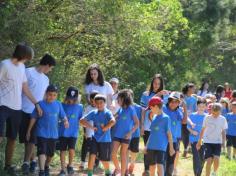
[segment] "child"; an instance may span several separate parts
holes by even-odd
[[[235,101],[231,103],[231,108],[232,112],[227,114],[226,117],[228,124],[228,129],[226,135],[227,133],[226,139],[227,137],[227,155],[228,159],[231,159],[231,148],[233,145],[233,159],[236,160],[236,101]]]
[[[81,162],[80,169],[84,169],[85,165],[86,156],[90,148],[91,143],[92,139],[92,137],[94,134],[94,130],[89,128],[84,128],[84,134],[82,146],[81,153]],[[94,100],[95,96],[99,93],[97,92],[93,92],[89,95],[90,99],[90,103],[85,109],[85,115],[89,114],[92,111],[96,109],[95,98]],[[93,121],[89,121],[90,125],[93,126]]]
[[[115,120],[112,114],[106,107],[106,98],[104,95],[98,94],[94,97],[95,101],[95,102],[97,110],[93,110],[88,114],[83,117],[80,121],[81,124],[86,127],[94,130],[95,132],[91,143],[89,160],[88,165],[88,176],[92,176],[93,174],[93,169],[97,153],[99,159],[102,163],[104,167],[106,176],[110,176],[109,164],[111,151],[111,139],[110,128],[115,124]],[[92,126],[89,122],[89,121],[93,121],[94,126]]]
[[[229,99],[224,97],[225,98],[221,98],[220,101],[220,102],[222,106],[222,111],[221,115],[225,117],[227,114],[228,113],[230,112],[229,107],[230,109],[229,105],[230,105]]]
[[[138,127],[134,133],[132,135],[131,142],[130,140],[129,148],[128,148],[130,152],[131,159],[128,171],[132,176],[135,165],[136,158],[139,151],[139,147],[140,133],[140,128]],[[144,109],[139,105],[135,103],[134,102],[133,106],[136,112],[137,116],[139,120],[140,125],[141,123],[142,114],[144,113]],[[132,96],[133,99],[134,96],[133,92],[131,89],[130,92]],[[127,157],[129,156],[128,154]]]
[[[150,99],[148,107],[154,115],[152,119],[151,118],[152,121],[150,129],[151,129],[149,138],[147,144],[146,148],[147,150],[147,159],[149,164],[149,168],[150,176],[155,176],[155,171],[157,166],[157,170],[158,176],[164,176],[164,167],[168,142],[169,142],[169,148],[170,156],[173,156],[175,152],[174,150],[171,131],[170,128],[170,123],[171,123],[170,119],[167,115],[163,113],[162,108],[163,102],[161,98],[157,97],[154,97]]]
[[[163,112],[169,116],[171,123],[170,127],[173,140],[173,146],[175,151],[179,151],[179,144],[177,140],[178,127],[177,124],[183,120],[183,115],[182,111],[179,107],[180,103],[180,93],[176,92],[172,92],[169,97],[167,105],[163,107]],[[175,154],[171,156],[168,151],[169,147],[169,145],[168,145],[166,154],[167,158],[166,165],[166,175],[168,176],[173,175],[174,168]]]
[[[127,164],[127,154],[129,145],[132,135],[136,130],[139,126],[139,120],[138,120],[136,112],[133,106],[133,102],[131,94],[129,90],[125,89],[119,92],[118,97],[118,102],[121,108],[118,110],[116,120],[117,121],[114,129],[113,146],[112,154],[112,158],[115,168],[113,175],[115,175],[121,173],[122,176],[125,176]],[[120,147],[121,145],[121,170],[120,167],[119,162],[117,157],[117,153]]]
[[[201,131],[203,123],[203,121],[206,115],[205,113],[206,107],[206,100],[204,99],[200,99],[197,103],[197,112],[191,114],[189,118],[195,125],[194,127],[189,125],[188,124],[188,129],[190,133],[189,138],[191,145],[193,157],[193,166],[194,174],[195,176],[199,176],[201,175],[204,164],[204,151],[203,146],[198,150],[196,149],[196,145],[199,138],[199,135]]]
[[[83,106],[80,104],[78,104],[78,97],[79,93],[77,88],[73,87],[69,87],[66,94],[65,102],[63,103],[63,107],[67,116],[69,123],[69,127],[67,130],[62,123],[59,126],[59,133],[60,139],[59,137],[60,150],[61,170],[59,176],[64,176],[66,175],[65,168],[66,170],[65,161],[65,156],[67,149],[69,152],[69,163],[67,166],[67,173],[70,174],[74,174],[74,172],[72,164],[75,153],[75,147],[79,132],[79,121],[82,116],[83,110]]]
[[[49,174],[49,166],[55,151],[56,140],[58,139],[58,122],[60,118],[64,123],[65,128],[69,127],[68,121],[66,117],[66,115],[60,102],[55,99],[57,99],[58,91],[57,87],[53,85],[49,85],[47,88],[46,93],[45,100],[40,101],[39,104],[43,111],[43,113],[41,117],[39,117],[35,109],[32,114],[26,137],[28,141],[30,138],[32,128],[36,122],[37,149],[37,151],[39,163],[39,176],[48,176]]]
[[[201,147],[202,139],[203,139],[205,151],[205,158],[207,163],[206,166],[206,176],[210,176],[212,163],[214,167],[214,170],[212,174],[212,176],[214,175],[215,176],[217,171],[219,167],[219,160],[221,152],[221,145],[225,143],[225,131],[228,127],[226,119],[221,114],[221,104],[215,102],[212,106],[211,115],[206,116],[203,122],[203,124],[199,139],[196,147],[199,151]]]

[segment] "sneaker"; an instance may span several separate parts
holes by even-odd
[[[66,172],[63,170],[61,170],[58,176],[66,176]]]
[[[217,176],[216,172],[212,172],[211,175],[212,176]]]
[[[67,173],[70,175],[74,174],[74,170],[72,166],[67,166]]]
[[[29,170],[30,170],[31,173],[35,173],[36,172],[37,162],[35,161],[31,161]]]
[[[115,176],[121,173],[121,171],[117,169],[115,169],[112,174],[112,176]]]
[[[134,164],[130,164],[129,167],[128,172],[129,174],[133,174],[134,166]]]
[[[30,168],[29,164],[25,163],[23,163],[23,165],[21,167],[23,175],[28,175],[29,173],[29,168]]]
[[[39,171],[39,176],[45,176],[45,172],[42,170]]]
[[[149,176],[149,171],[144,171],[142,174],[142,176]]]
[[[50,170],[48,166],[45,166],[45,168],[44,173],[45,171],[45,176],[50,176]]]
[[[85,162],[81,162],[80,166],[79,167],[80,170],[84,170],[85,166]]]
[[[16,167],[14,166],[5,166],[4,169],[7,173],[8,175],[13,176],[18,176],[17,172],[16,171]]]

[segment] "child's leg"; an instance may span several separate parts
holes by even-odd
[[[233,148],[233,156],[236,157],[236,148]]]
[[[46,159],[46,155],[44,154],[42,154],[38,156],[39,164],[39,168],[40,170],[44,170],[45,168]]]
[[[144,135],[143,138],[145,147],[148,140],[150,133],[150,131],[144,131]],[[148,171],[149,170],[149,166],[147,160],[147,156],[148,155],[144,154],[144,167],[145,171]]]
[[[219,156],[214,156],[213,160],[214,172],[216,173],[219,167]]]
[[[96,156],[95,154],[91,154],[89,155],[88,168],[88,176],[92,175],[93,171],[93,168]]]
[[[176,151],[176,155],[174,163],[174,173],[177,173],[177,167],[179,159],[180,152],[178,151]]]
[[[131,158],[130,161],[131,165],[134,165],[136,161],[137,155],[137,153],[131,152],[130,153]]]
[[[60,151],[60,157],[61,165],[61,169],[65,171],[66,166],[65,165],[65,159],[66,151]]]
[[[34,147],[35,145],[31,143],[25,143],[25,149],[24,158],[24,162],[30,162],[31,159],[35,157],[33,157],[34,152],[32,151],[34,151]]]
[[[127,164],[127,153],[129,144],[123,143],[121,145],[120,157],[121,155],[121,174],[122,176],[125,175],[127,167],[126,168]]]
[[[120,146],[120,142],[116,141],[113,141],[112,156],[112,160],[115,167],[115,169],[120,170],[120,167],[119,162],[117,157],[117,153]]]
[[[73,161],[75,154],[75,150],[73,149],[69,149],[69,162],[68,166],[72,167]]]
[[[230,160],[231,156],[231,146],[227,146],[227,156]]]
[[[157,172],[158,176],[164,176],[164,168],[163,164],[157,164]]]
[[[49,167],[50,164],[52,160],[52,157],[51,156],[47,156],[46,158],[45,167]]]
[[[212,163],[213,162],[213,158],[212,157],[207,159],[206,170],[206,176],[210,176]]]
[[[149,168],[150,176],[155,176],[156,165],[149,165]],[[158,174],[158,176],[159,176],[159,175]]]
[[[109,161],[102,161],[103,166],[105,171],[105,175],[109,175],[110,174]]]
[[[86,142],[88,142],[85,136],[84,135],[83,140],[81,151],[81,161],[84,162],[85,162],[86,157],[88,150],[88,143]]]

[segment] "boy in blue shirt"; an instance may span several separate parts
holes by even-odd
[[[65,128],[63,124],[61,123],[60,122],[59,129],[59,146],[60,150],[61,170],[59,176],[64,176],[66,175],[65,168],[66,170],[65,162],[65,158],[66,152],[68,149],[69,153],[69,162],[67,166],[67,173],[70,175],[74,173],[74,171],[72,165],[73,160],[75,153],[75,147],[78,135],[79,135],[79,121],[82,116],[83,112],[83,108],[82,104],[78,104],[78,100],[79,92],[77,88],[75,87],[69,87],[67,91],[65,100],[63,104],[62,104],[69,122],[69,128]]]
[[[201,99],[197,101],[197,112],[193,113],[189,116],[190,120],[195,124],[194,127],[190,125],[187,126],[188,129],[190,133],[189,138],[191,145],[193,157],[193,166],[194,174],[195,176],[199,176],[201,175],[204,164],[204,150],[203,146],[199,149],[201,150],[197,150],[196,145],[198,141],[200,132],[201,132],[202,127],[204,119],[206,115],[205,113],[206,107],[206,101],[205,99]]]
[[[80,121],[81,124],[86,127],[94,130],[95,132],[91,143],[89,160],[88,165],[88,176],[92,176],[93,174],[93,169],[96,157],[97,153],[98,155],[99,160],[101,160],[105,170],[105,174],[106,176],[110,176],[109,163],[109,162],[111,158],[111,137],[110,128],[115,124],[115,120],[111,112],[106,107],[106,98],[104,95],[98,94],[94,97],[95,101],[95,102],[97,109],[92,111],[88,114],[83,117]],[[89,122],[89,121],[93,121],[93,127]]]
[[[49,166],[55,151],[56,140],[58,139],[58,122],[59,120],[63,121],[65,128],[69,127],[68,121],[66,117],[66,115],[60,102],[55,99],[57,99],[58,91],[57,87],[53,85],[50,85],[47,87],[45,100],[40,101],[39,104],[43,111],[43,113],[41,117],[40,118],[36,110],[36,109],[33,111],[27,133],[26,138],[28,140],[30,139],[31,131],[35,123],[36,134],[37,138],[37,152],[39,163],[39,176],[48,176],[49,174]]]
[[[168,144],[169,142],[169,150],[170,156],[174,156],[175,152],[173,145],[172,136],[170,127],[171,123],[170,119],[167,115],[163,113],[162,108],[163,102],[161,98],[157,97],[154,97],[150,99],[148,108],[150,109],[153,114],[155,114],[151,120],[152,121],[150,129],[151,129],[149,138],[147,144],[146,148],[147,150],[147,158],[149,165],[150,176],[155,176],[155,171],[157,166],[157,170],[158,176],[164,176],[164,170],[165,158]]]
[[[228,129],[226,133],[227,134],[226,139],[227,137],[227,156],[230,160],[231,158],[231,148],[233,145],[233,159],[236,160],[236,101],[235,101],[231,103],[231,110],[232,112],[227,114],[226,117],[226,119],[228,123]]]

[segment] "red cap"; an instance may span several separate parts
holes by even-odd
[[[163,101],[160,97],[154,96],[156,97],[152,97],[149,101],[147,109],[150,109],[150,106],[153,106],[158,105],[163,103]]]

